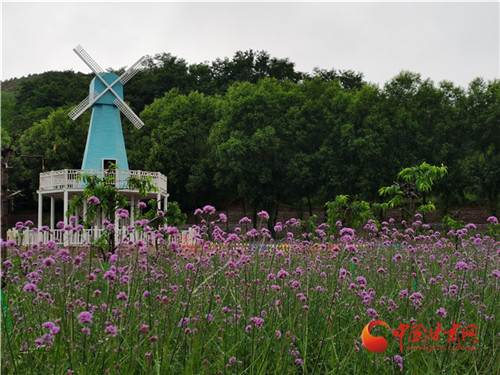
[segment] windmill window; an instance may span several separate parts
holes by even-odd
[[[108,170],[112,168],[113,165],[116,165],[117,161],[116,159],[103,159],[103,168],[104,170]]]

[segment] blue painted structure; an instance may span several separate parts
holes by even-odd
[[[116,97],[109,89],[105,94],[96,101],[92,106],[93,108],[82,165],[82,170],[95,169],[104,169],[103,160],[115,160],[119,169],[127,170],[129,169],[124,140],[120,115],[120,111],[114,103]],[[90,101],[107,88],[104,84],[97,76],[90,82]],[[100,73],[101,76],[109,85],[119,78],[115,73]],[[119,97],[123,99],[123,84],[118,81],[111,87]]]

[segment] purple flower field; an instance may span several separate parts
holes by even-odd
[[[373,220],[357,231],[339,224],[333,237],[325,223],[311,233],[304,233],[302,222],[293,219],[276,225],[272,239],[266,211],[259,213],[256,225],[247,218],[240,219],[240,226],[230,233],[224,232],[226,217],[209,205],[196,211],[202,221],[194,243],[184,241],[175,227],[151,229],[145,221],[139,222],[135,230],[148,235],[149,240],[136,240],[132,229],[112,254],[103,254],[98,244],[77,248],[64,248],[51,242],[20,248],[13,242],[6,243],[9,256],[2,264],[2,374],[338,374],[493,374],[500,373],[500,304],[500,239],[496,218],[491,217],[488,232],[479,233],[473,223],[459,230],[442,233],[417,220],[407,227],[391,220],[377,225]],[[387,349],[378,354],[365,348],[360,337],[364,327],[373,320],[385,321],[394,332],[382,326],[374,327],[371,334],[387,339]]]

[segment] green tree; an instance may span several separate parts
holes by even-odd
[[[465,116],[467,120],[468,130],[466,148],[466,153],[459,164],[464,173],[464,179],[467,183],[465,190],[469,196],[475,196],[479,199],[486,202],[491,213],[495,215],[498,209],[500,196],[500,96],[500,81],[494,81],[487,83],[480,79],[475,79],[469,86],[468,94],[465,105]]]
[[[390,200],[385,204],[385,208],[390,207],[396,207],[401,206],[402,216],[408,220],[413,222],[414,214],[418,212],[422,214],[435,210],[435,206],[429,201],[425,200],[426,196],[430,193],[435,182],[447,174],[447,169],[444,165],[436,166],[424,162],[421,165],[402,169],[397,176],[397,180],[393,185],[380,188],[378,193],[382,196],[389,196]]]
[[[18,169],[14,175],[18,183],[34,192],[38,189],[39,174],[42,170],[42,159],[45,170],[76,169],[80,169],[83,157],[86,140],[88,126],[91,114],[87,112],[75,121],[71,120],[67,115],[72,105],[57,109],[50,114],[47,118],[40,121],[23,133],[20,139],[21,146],[21,153],[25,156],[23,159],[23,167]]]
[[[266,51],[258,51],[249,50],[245,51],[237,51],[231,61],[227,57],[223,59],[218,58],[212,64],[212,73],[219,89],[219,93],[222,94],[235,82],[244,82],[257,83],[260,79],[267,78],[275,78],[282,81],[285,80],[296,82],[302,78],[303,74],[295,71],[294,64],[287,59],[272,58]]]
[[[20,82],[20,87],[16,99],[15,111],[18,115],[16,118],[16,125],[17,131],[23,131],[39,121],[46,118],[52,111],[57,109],[70,103],[77,103],[87,96],[91,77],[80,73],[75,73],[71,71],[58,72],[54,71],[50,71],[41,74],[30,76],[26,79]]]
[[[170,194],[184,206],[192,208],[200,201],[212,202],[215,194],[213,188],[213,170],[209,161],[211,156],[207,140],[211,127],[217,120],[217,108],[219,99],[203,95],[197,92],[192,92],[188,95],[182,95],[175,89],[169,92],[162,98],[157,100],[142,112],[141,117],[150,129],[150,133],[144,136],[142,147],[136,149],[131,153],[136,161],[145,162],[146,168],[159,171],[168,176]]]
[[[325,203],[326,211],[326,222],[329,226],[329,234],[338,235],[340,229],[336,222],[340,221],[344,227],[349,227],[355,229],[365,223],[370,219],[374,219],[374,216],[369,203],[365,201],[351,201],[350,195],[337,195],[334,201],[330,201]]]
[[[293,134],[289,131],[295,126],[296,106],[301,103],[294,84],[289,82],[279,82],[275,79],[266,78],[253,85],[248,82],[236,83],[229,88],[223,102],[221,120],[214,125],[210,137],[210,143],[214,148],[216,167],[215,184],[227,194],[228,203],[241,198],[252,207],[254,219],[258,210],[264,209],[270,213],[272,223],[276,220],[279,204],[285,200],[283,193],[286,189],[286,167],[290,160],[290,154],[299,152],[299,150],[290,148],[288,143]]]
[[[350,89],[355,88],[360,89],[366,82],[363,81],[363,73],[357,73],[351,70],[339,70],[333,69],[327,70],[316,67],[313,69],[313,73],[312,78],[317,77],[321,79],[326,82],[337,80],[341,83],[341,86],[345,89]]]

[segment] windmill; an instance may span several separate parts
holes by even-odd
[[[134,75],[146,65],[146,56],[142,57],[120,76],[114,73],[105,72],[79,44],[74,51],[95,74],[96,76],[90,83],[89,95],[69,113],[69,117],[74,120],[92,106],[93,109],[81,170],[98,170],[107,169],[111,163],[117,165],[119,169],[129,170],[123,135],[120,112],[124,114],[136,128],[140,129],[145,124],[140,119],[123,100],[123,85],[129,81]]]
[[[46,197],[50,198],[50,229],[55,229],[56,216],[62,217],[64,228],[68,225],[70,199],[83,193],[85,186],[80,177],[83,174],[110,176],[108,169],[111,162],[119,168],[115,171],[115,188],[123,194],[131,208],[129,218],[115,219],[121,226],[117,225],[115,231],[116,240],[120,234],[125,235],[130,225],[134,223],[135,208],[142,199],[156,199],[158,210],[168,211],[167,177],[160,172],[137,170],[129,170],[123,135],[120,112],[124,114],[138,129],[145,125],[123,100],[123,87],[137,72],[146,67],[147,59],[142,57],[121,75],[105,72],[80,45],[73,50],[96,75],[90,83],[89,95],[69,113],[69,117],[74,120],[92,106],[92,115],[89,128],[84,156],[81,169],[69,169],[40,172],[38,195],[38,231],[24,230],[24,237],[26,245],[39,241],[63,241],[65,246],[72,244],[78,245],[85,244],[101,235],[104,223],[96,222],[93,228],[87,228],[82,231],[65,231],[62,240],[57,232],[44,230],[44,209],[43,201]],[[130,177],[148,178],[156,189],[145,196],[137,189],[130,187],[128,183]],[[56,214],[56,200],[63,200],[62,213]],[[18,234],[17,229],[7,231],[7,238],[17,238]],[[83,218],[87,209],[87,201],[83,200]],[[76,226],[81,212],[75,212]],[[4,154],[2,150],[2,164]]]

